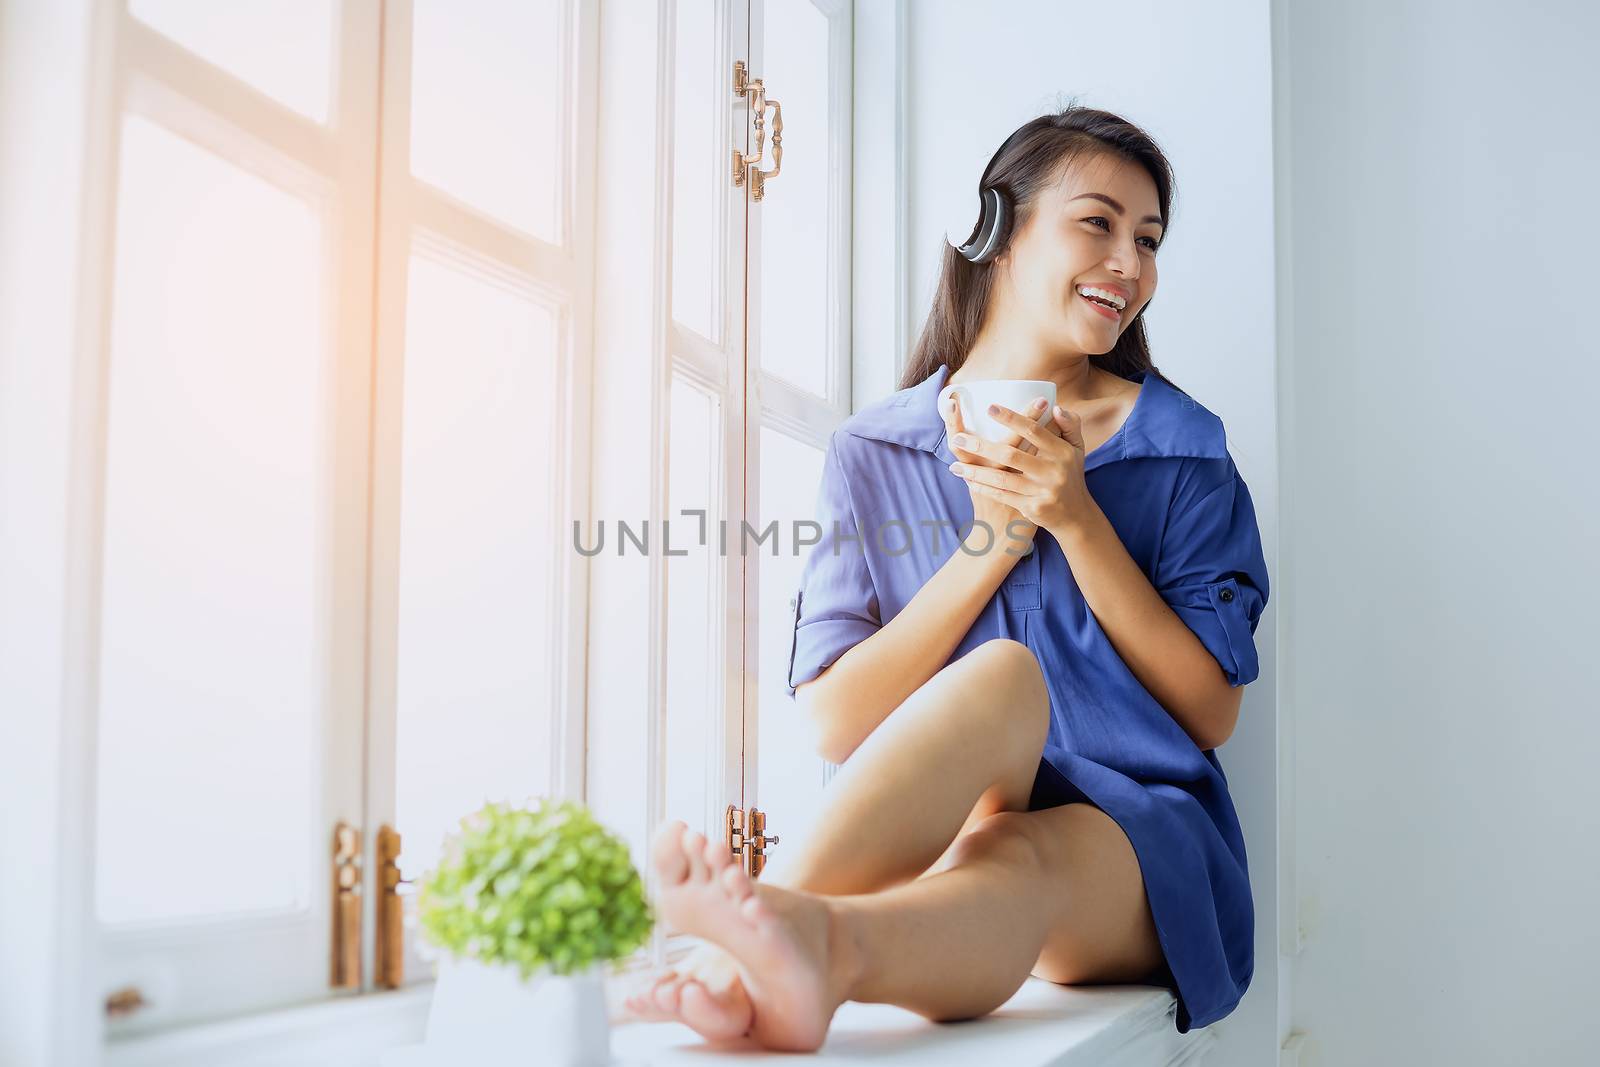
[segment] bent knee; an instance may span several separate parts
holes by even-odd
[[[1049,724],[1049,690],[1037,657],[1027,645],[1009,638],[994,638],[981,643],[958,662],[972,661],[970,668],[984,671],[983,693],[996,699],[985,701],[985,706],[1008,710],[1012,716],[1006,721],[1021,721],[1030,728],[1029,737],[1037,732],[1040,749]]]
[[[1034,652],[1025,644],[1010,638],[993,638],[982,643],[969,654],[994,664],[1008,679],[1016,680],[1044,702],[1048,703],[1048,692],[1042,668]]]
[[[947,867],[980,860],[999,863],[1023,869],[1031,876],[1042,869],[1042,856],[1028,825],[1029,813],[1006,810],[987,814],[952,843]]]
[[[1012,638],[994,637],[980,643],[968,653],[968,657],[983,660],[993,659],[1013,669],[1026,669],[1029,663],[1034,671],[1038,670],[1037,658],[1027,645]]]

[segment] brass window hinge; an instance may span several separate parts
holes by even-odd
[[[376,907],[375,982],[379,988],[398,989],[404,982],[404,903],[402,886],[411,887],[414,881],[401,877],[398,859],[401,853],[401,837],[392,827],[385,825],[379,828],[376,846],[379,895]]]
[[[361,832],[348,823],[341,821],[336,826],[333,837],[333,894],[331,948],[330,987],[338,989],[359,989],[361,985],[361,930],[362,910],[361,887]]]
[[[333,893],[330,986],[337,989],[360,989],[362,985],[362,833],[343,820],[336,825],[333,841]],[[385,989],[400,988],[404,979],[404,897],[413,880],[401,877],[398,861],[401,851],[401,836],[389,825],[380,826],[375,844],[376,883],[374,966],[374,987]]]
[[[766,863],[766,848],[779,843],[780,837],[766,834],[766,813],[757,808],[742,809],[730,804],[725,813],[725,839],[730,852],[744,862],[746,872],[752,879],[758,878]]]

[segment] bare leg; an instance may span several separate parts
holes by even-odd
[[[847,999],[898,1005],[935,1020],[946,1021],[978,1017],[1000,1006],[1020,988],[1043,949],[1055,915],[1062,907],[1060,895],[1041,886],[1041,869],[1037,853],[1024,837],[992,829],[992,820],[958,840],[947,870],[879,894],[825,899],[837,921],[847,932],[843,940],[854,947],[857,964]]]
[[[681,820],[664,827],[652,845],[652,862],[660,879],[659,907],[676,925],[722,946],[733,958],[753,1009],[749,1034],[767,1048],[806,1052],[820,1047],[836,1009],[848,999],[898,1004],[937,1020],[965,1019],[985,1014],[1006,1001],[1026,979],[1064,905],[1060,893],[1041,885],[1044,870],[1036,844],[1008,820],[1029,820],[1036,814],[1007,813],[991,818],[958,841],[949,870],[877,893],[851,896],[818,895],[752,882],[718,843],[707,844],[702,834],[685,834]],[[705,990],[690,982],[683,994],[698,1002]]]
[[[1048,723],[1048,695],[1036,660],[1026,647],[1009,639],[986,642],[927,681],[875,730],[848,759],[825,792],[815,834],[790,852],[779,851],[762,874],[761,884],[829,894],[864,894],[911,880],[948,861],[954,840],[993,812],[1026,810]],[[732,957],[718,949],[704,945],[674,967],[659,973],[627,1000],[628,1008],[638,1018],[681,1018],[709,1038],[737,1036],[749,1025],[751,1010]]]
[[[917,878],[945,852],[962,829],[995,810],[1026,811],[1048,727],[1049,703],[1043,676],[1031,651],[1018,642],[999,638],[984,643],[936,674],[888,716],[842,765],[824,792],[814,834],[787,853],[780,847],[761,875],[762,883],[833,895],[871,892]]]

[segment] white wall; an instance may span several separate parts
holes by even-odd
[[[1293,720],[1294,830],[1304,948],[1294,967],[1292,1023],[1307,1034],[1304,1064],[1589,1064],[1579,1033],[1593,1024],[1593,955],[1600,946],[1600,778],[1600,659],[1594,649],[1600,600],[1600,479],[1593,468],[1600,351],[1593,332],[1596,220],[1599,7],[1581,2],[1531,4],[1289,0],[1280,67],[1291,289],[1281,295],[1289,342],[1283,355],[1283,565],[1279,578],[1285,709]]]
[[[945,208],[952,194],[970,204],[969,229],[977,214],[977,180],[992,151],[1022,121],[1078,98],[1079,103],[1115,111],[1144,127],[1167,152],[1176,172],[1177,191],[1169,239],[1163,246],[1159,289],[1148,316],[1156,364],[1226,422],[1235,459],[1252,490],[1271,574],[1277,579],[1277,448],[1275,418],[1274,246],[1270,23],[1267,0],[1188,5],[1126,2],[1104,10],[1044,0],[979,5],[957,0],[921,0],[904,6],[904,172],[908,197],[904,222],[906,308],[880,310],[880,317],[902,311],[914,340],[936,281]],[[1276,587],[1256,635],[1263,673],[1247,690],[1237,732],[1219,752],[1243,823],[1258,919],[1255,976],[1240,1008],[1212,1028],[1222,1041],[1212,1053],[1214,1063],[1236,1065],[1275,1063],[1278,1042],[1277,861]],[[877,64],[891,64],[881,10],[857,24],[858,60],[878,41]],[[897,131],[858,127],[857,142],[879,150]],[[881,343],[887,330],[863,331],[858,317],[857,335]],[[987,76],[955,73],[968,63],[991,71]],[[894,388],[875,371],[874,396]],[[881,188],[857,189],[880,204]],[[872,83],[858,77],[863,96]]]

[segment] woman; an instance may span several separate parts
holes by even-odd
[[[968,245],[946,249],[936,301],[898,391],[847,418],[829,440],[819,498],[823,536],[806,562],[796,614],[789,687],[828,759],[844,764],[828,788],[812,840],[782,852],[752,884],[721,844],[672,821],[651,845],[662,916],[708,943],[627,1000],[638,1017],[681,1019],[711,1040],[747,1034],[771,1049],[815,1050],[842,1001],[892,1002],[937,1020],[971,1019],[1004,1004],[1030,974],[1060,983],[1153,982],[1173,989],[1178,1032],[1215,1022],[1234,1009],[1253,975],[1253,913],[1243,839],[1215,748],[1233,732],[1244,685],[1259,673],[1253,637],[1269,587],[1250,493],[1228,455],[1222,422],[1154,370],[1141,315],[1153,296],[1171,200],[1170,165],[1147,135],[1112,113],[1072,106],[1026,123],[999,150],[983,176],[1012,213],[986,212]],[[1040,429],[1042,410],[993,412],[1013,432],[1004,444],[974,439],[937,398],[945,383],[1000,378],[1053,380],[1059,403]],[[981,232],[992,217],[1001,220],[993,242]]]

